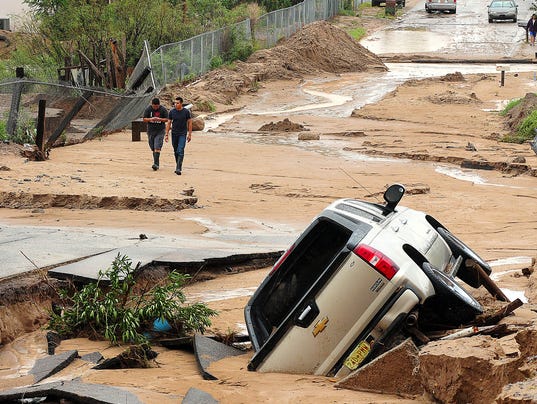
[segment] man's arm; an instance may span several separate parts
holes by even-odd
[[[188,129],[187,138],[187,142],[190,142],[192,133],[192,120],[190,117],[187,121],[187,131]]]
[[[168,142],[169,135],[169,131],[171,126],[171,118],[170,120],[168,116],[168,118],[166,122],[165,137],[165,141]]]

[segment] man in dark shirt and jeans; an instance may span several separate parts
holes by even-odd
[[[168,121],[168,113],[167,109],[160,105],[160,102],[158,98],[153,98],[151,105],[144,110],[143,121],[147,123],[148,142],[150,148],[153,153],[153,159],[154,159],[152,167],[155,171],[159,169],[159,162],[160,154],[163,144],[166,125],[165,125]]]
[[[168,142],[168,138],[170,127],[172,131],[172,142],[176,163],[176,168],[175,172],[178,176],[182,174],[182,165],[184,157],[184,151],[186,143],[191,141],[192,127],[192,120],[190,111],[186,108],[183,107],[183,99],[180,97],[176,97],[175,102],[175,108],[169,111],[169,119],[166,125],[166,132],[165,141]]]

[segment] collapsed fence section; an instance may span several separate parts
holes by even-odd
[[[220,62],[227,59],[232,59],[230,53],[248,45],[252,48],[269,48],[275,46],[282,38],[288,38],[307,24],[315,21],[328,19],[337,15],[342,5],[341,0],[305,0],[297,5],[268,13],[255,20],[248,19],[228,27],[202,34],[184,41],[163,45],[153,52],[149,51],[147,44],[127,84],[127,88],[138,92],[153,88],[159,90],[168,84],[179,82],[202,75],[214,67],[215,58],[220,58]],[[353,7],[357,5],[359,0],[352,0]]]
[[[0,84],[0,110],[1,122],[5,122],[5,132],[11,135],[9,140],[21,144],[28,143],[32,144],[36,136],[38,109],[40,101],[45,101],[44,140],[47,147],[80,142],[101,134],[115,131],[130,125],[132,121],[140,118],[144,110],[149,104],[153,94],[132,94],[128,95],[102,91],[101,89],[83,88],[66,85],[38,82],[26,79]]]

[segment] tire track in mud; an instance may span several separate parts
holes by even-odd
[[[198,199],[192,196],[186,196],[182,199],[150,198],[111,196],[100,197],[83,194],[79,195],[75,194],[41,194],[21,192],[0,192],[0,208],[11,208],[16,209],[39,208],[94,209],[119,210],[158,211],[162,212],[175,211],[190,208],[194,208]]]

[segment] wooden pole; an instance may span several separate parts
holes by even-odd
[[[40,99],[38,105],[38,113],[36,133],[36,137],[35,142],[39,152],[44,156],[44,139],[45,121],[46,103],[46,99]]]
[[[480,265],[476,264],[473,267],[478,273],[480,279],[482,279],[482,283],[486,290],[494,297],[498,300],[507,302],[511,301],[508,298],[488,275],[481,267]]]

